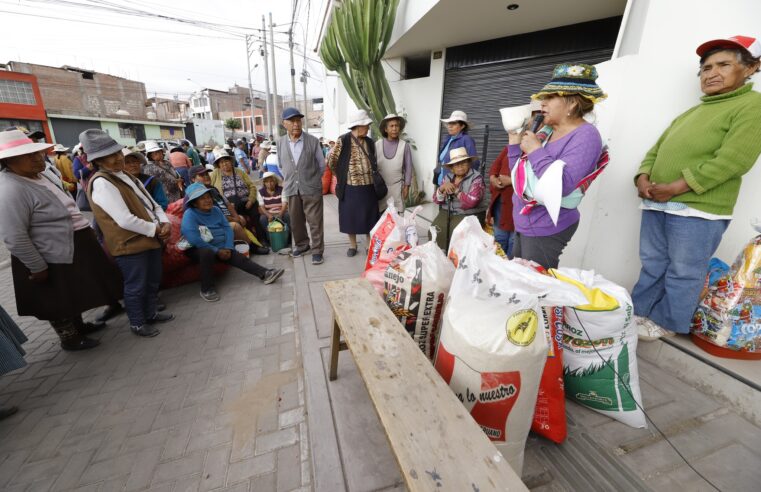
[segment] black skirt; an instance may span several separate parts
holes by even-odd
[[[74,249],[73,262],[69,264],[48,264],[48,279],[42,283],[32,282],[29,278],[30,273],[26,266],[16,257],[12,256],[12,272],[18,315],[23,316],[33,316],[41,320],[59,320],[68,319],[94,308],[110,304],[122,298],[123,286],[121,273],[117,266],[109,260],[98,242],[92,229],[87,228],[74,232]]]
[[[350,234],[369,234],[371,230],[377,222],[380,215],[378,206],[378,202],[373,185],[357,186],[351,186],[346,184],[343,199],[339,200],[339,229],[341,233]]]

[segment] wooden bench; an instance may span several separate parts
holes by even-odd
[[[352,354],[382,424],[409,491],[446,491],[469,492],[528,490],[431,364],[367,280],[358,278],[326,282],[324,286],[334,314],[329,380],[337,379],[337,366],[339,351],[348,348]]]

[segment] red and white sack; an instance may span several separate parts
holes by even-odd
[[[542,317],[542,306],[576,305],[586,300],[576,288],[511,261],[506,261],[490,251],[485,251],[479,234],[466,236],[458,250],[458,262],[444,314],[440,338],[435,360],[435,367],[485,432],[519,475],[522,471],[525,442],[533,420],[540,380],[547,358],[548,344]]]
[[[429,359],[433,360],[445,303],[454,274],[454,267],[436,243],[436,231],[431,227],[432,240],[424,244],[400,253],[387,268],[385,274],[384,300],[413,338],[415,342]]]
[[[540,382],[531,431],[554,442],[559,444],[563,442],[567,435],[567,422],[565,410],[565,396],[563,376],[563,358],[562,343],[564,316],[564,307],[542,307],[546,335],[548,344],[548,351],[546,361]]]
[[[364,271],[362,277],[368,279],[379,294],[383,295],[385,270],[394,258],[400,253],[416,245],[418,239],[415,218],[420,207],[416,208],[407,219],[402,218],[398,213],[393,203],[393,197],[386,202],[388,206],[370,233],[370,242]]]

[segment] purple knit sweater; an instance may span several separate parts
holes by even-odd
[[[602,145],[601,137],[598,131],[593,125],[585,123],[566,135],[529,154],[528,159],[536,176],[541,177],[548,167],[557,159],[566,162],[563,172],[563,196],[570,194],[582,178],[593,171],[600,156]],[[557,226],[553,224],[546,208],[538,204],[526,216],[519,213],[526,203],[514,193],[513,198],[513,215],[516,231],[527,236],[549,236],[559,233],[579,221],[580,215],[577,209],[560,209]],[[511,171],[521,155],[520,145],[508,145],[508,158]]]

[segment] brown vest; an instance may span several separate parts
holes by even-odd
[[[147,192],[140,198],[130,186],[119,178],[107,172],[99,171],[89,179],[87,194],[95,219],[102,233],[109,252],[112,256],[118,256],[134,254],[153,249],[157,249],[162,246],[156,237],[150,237],[121,228],[109,215],[92,200],[92,186],[94,181],[99,178],[105,179],[115,186],[119,191],[130,212],[141,219],[152,222],[145,205],[152,206],[153,204]],[[134,181],[139,189],[143,189],[138,180],[126,173],[128,177]]]

